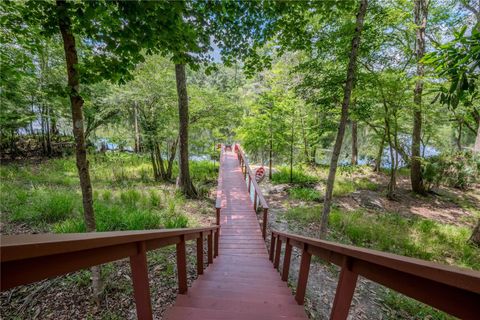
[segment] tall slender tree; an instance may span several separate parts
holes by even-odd
[[[178,184],[184,194],[189,197],[196,197],[197,194],[190,177],[189,166],[188,137],[189,118],[187,86],[185,64],[175,64],[175,70],[178,99],[179,121],[179,141],[180,147],[179,154],[179,175]]]
[[[422,105],[423,83],[423,78],[425,73],[423,61],[421,61],[425,54],[425,42],[428,11],[428,4],[429,0],[414,0],[414,19],[416,30],[416,38],[415,42],[416,46],[416,51],[417,67],[416,74],[417,78],[415,83],[414,96],[413,127],[411,148],[411,169],[410,173],[412,190],[417,193],[421,194],[425,194],[426,191],[424,185],[422,176],[421,153],[422,123]]]
[[[330,163],[329,173],[327,181],[323,210],[321,220],[320,233],[319,237],[323,238],[326,236],[329,216],[331,208],[334,184],[338,161],[341,150],[347,122],[352,90],[354,85],[356,66],[357,68],[357,58],[359,49],[362,30],[364,25],[364,21],[367,10],[368,2],[367,0],[360,0],[356,21],[355,28],[351,44],[351,48],[344,90],[344,95],[342,105],[340,121],[334,146]]]

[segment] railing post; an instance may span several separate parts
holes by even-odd
[[[216,208],[216,225],[220,225],[220,212],[221,208]]]
[[[179,294],[186,294],[186,293],[188,289],[187,280],[186,257],[186,246],[185,239],[184,235],[181,236],[181,240],[180,242],[176,244],[177,267],[178,278],[178,282]]]
[[[272,231],[271,237],[271,241],[269,255],[269,260],[273,262],[274,253],[275,247],[275,243],[276,239],[274,234]]]
[[[292,244],[291,246],[290,241],[287,237],[286,242],[285,253],[284,257],[282,275],[282,280],[284,281],[288,281],[288,277],[289,273],[290,263],[292,251]]]
[[[219,253],[219,229],[216,229],[214,233],[214,257],[215,259],[218,255]]]
[[[208,234],[207,238],[208,248],[208,263],[211,264],[213,263],[213,230],[211,230]]]
[[[145,242],[138,242],[137,245],[137,254],[133,256],[130,256],[130,264],[132,275],[134,294],[137,316],[138,319],[152,319],[152,312],[150,294],[149,287],[148,270],[146,254],[146,247]]]
[[[268,208],[264,208],[263,211],[263,218],[262,231],[262,235],[265,240],[266,238],[267,221],[268,215]]]
[[[254,208],[255,213],[257,209],[257,191],[255,188],[254,197],[254,198],[253,204]]]
[[[248,176],[248,191],[249,195],[251,191],[251,178],[249,174]]]
[[[295,299],[299,305],[303,305],[305,296],[308,279],[310,264],[311,259],[311,255],[308,251],[308,244],[303,244],[302,256],[299,270],[299,274],[296,294]]]
[[[275,253],[274,264],[274,268],[278,269],[279,267],[280,258],[281,252],[282,241],[280,237],[278,237],[277,240]]]
[[[200,232],[200,237],[196,239],[197,250],[197,273],[198,275],[202,275],[204,270],[204,259],[203,261],[204,256],[203,247],[204,241],[203,232]]]
[[[333,305],[330,317],[330,319],[335,320],[340,320],[347,319],[352,298],[355,290],[358,274],[351,271],[352,267],[353,259],[349,257],[344,257],[344,259],[339,277],[337,288]]]

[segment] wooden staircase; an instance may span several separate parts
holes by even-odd
[[[195,282],[186,295],[178,295],[175,305],[166,313],[166,319],[246,319],[250,320],[259,319],[307,319],[303,306],[298,305],[286,283],[281,278],[271,264],[262,234],[243,174],[235,153],[228,151],[223,154],[221,181],[221,195],[219,256],[212,265]]]

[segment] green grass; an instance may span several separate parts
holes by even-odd
[[[184,212],[185,199],[174,191],[173,185],[163,185],[153,180],[151,167],[148,157],[123,153],[91,154],[90,159],[91,176],[94,193],[94,208],[98,231],[123,230],[136,230],[160,228],[181,228],[197,223]],[[1,221],[8,223],[21,223],[44,232],[84,232],[83,211],[77,171],[74,157],[54,159],[35,164],[15,164],[0,166],[0,199]],[[201,193],[207,194],[212,186],[216,185],[218,166],[209,161],[191,162],[191,173]]]
[[[288,192],[289,196],[293,199],[295,199],[307,201],[320,201],[322,198],[321,194],[316,190],[312,188],[295,187],[288,190]]]
[[[344,196],[352,193],[358,190],[370,190],[374,191],[378,190],[379,186],[377,184],[366,178],[349,178],[339,177],[335,182],[334,186],[333,195],[336,196]]]
[[[335,197],[341,196],[345,196],[354,192],[358,190],[370,190],[374,191],[378,190],[379,186],[375,183],[365,178],[356,178],[346,179],[341,177],[335,181],[333,193]],[[290,198],[299,200],[310,201],[321,201],[323,198],[323,194],[317,190],[311,187],[294,187],[287,190]]]
[[[293,184],[297,184],[304,185],[313,184],[318,182],[318,177],[304,173],[304,170],[296,168],[292,171]],[[290,183],[290,169],[287,167],[280,167],[278,171],[272,174],[272,183],[277,184],[283,184]]]
[[[470,228],[439,223],[431,220],[419,218],[407,218],[395,213],[371,213],[361,210],[350,212],[344,212],[334,207],[329,217],[330,235],[332,240],[354,245],[437,262],[456,265],[463,267],[480,270],[480,249],[468,244],[467,241],[471,232]],[[322,214],[322,205],[311,207],[300,207],[289,209],[284,216],[288,220],[303,224],[319,222]]]
[[[458,319],[413,299],[398,293],[389,289],[385,289],[381,295],[383,302],[388,306],[394,310],[394,314],[390,314],[386,319],[426,319],[447,320],[451,320]]]

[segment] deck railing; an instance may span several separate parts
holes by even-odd
[[[266,232],[269,207],[257,182],[255,176],[250,167],[249,162],[242,148],[239,144],[235,144],[235,148],[242,172],[245,180],[248,187],[248,191],[251,196],[252,192],[253,187],[253,198],[252,200],[254,208],[256,212],[258,207],[262,207],[263,211],[263,216],[261,225],[262,227],[262,235],[265,240],[266,236]]]
[[[304,300],[312,254],[341,267],[338,283],[331,313],[330,319],[346,319],[359,275],[462,319],[479,319],[480,313],[480,272],[466,269],[448,266],[422,260],[366,249],[290,234],[273,230],[270,249],[270,259],[276,268],[280,270],[280,257],[282,249],[282,243],[286,243],[281,278],[287,282],[292,252],[292,247],[298,247],[302,252],[296,294],[295,298],[298,304],[303,304]]]
[[[1,292],[15,287],[58,276],[89,267],[126,258],[130,259],[133,287],[138,319],[152,319],[152,312],[148,276],[147,257],[145,252],[155,249],[172,245],[176,245],[176,260],[178,279],[178,292],[185,295],[187,291],[186,241],[196,240],[197,262],[197,274],[203,274],[204,262],[204,239],[207,238],[208,246],[208,264],[213,263],[213,259],[218,255],[218,235],[219,225],[210,227],[163,230],[104,232],[64,234],[45,234],[1,236],[0,240],[1,258]]]
[[[225,146],[221,143],[220,147],[219,168],[217,184],[216,197],[215,205],[216,211],[216,225],[220,225],[220,212],[222,205],[222,194],[223,178],[222,174],[223,172],[222,168],[224,161],[225,150]]]

